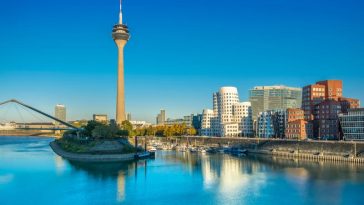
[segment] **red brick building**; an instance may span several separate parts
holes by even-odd
[[[302,108],[304,111],[304,119],[312,123],[314,132],[313,131],[314,138],[338,139],[339,133],[338,135],[336,131],[338,130],[337,117],[338,113],[342,112],[346,113],[349,108],[358,108],[360,104],[359,100],[350,98],[343,97],[343,84],[341,80],[323,80],[325,81],[320,81],[315,84],[303,87],[302,100]],[[340,110],[337,113],[337,106],[340,106]]]
[[[285,132],[285,136],[287,139],[291,139],[304,140],[308,138],[312,138],[313,136],[313,132],[312,134],[313,129],[312,128],[312,124],[303,119],[297,119],[299,120],[292,121],[288,123]]]
[[[343,113],[347,113],[349,108],[350,109],[360,108],[360,103],[359,99],[349,98],[341,97],[338,99],[341,104],[342,112]]]
[[[285,137],[289,139],[294,139],[303,140],[309,137],[312,137],[312,132],[313,132],[312,128],[312,124],[304,120],[304,111],[301,109],[288,108],[290,109],[287,109],[287,125],[285,131]]]

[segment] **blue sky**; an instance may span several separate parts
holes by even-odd
[[[125,66],[127,111],[132,113],[133,119],[153,121],[160,108],[167,109],[167,117],[175,117],[200,112],[205,108],[212,107],[212,93],[222,86],[238,86],[241,101],[248,100],[248,89],[258,85],[283,85],[300,87],[325,79],[342,79],[344,83],[344,96],[364,99],[363,85],[364,75],[364,2],[360,0],[304,0],[300,1],[284,0],[226,0],[222,1],[200,0],[123,0],[124,21],[129,25],[132,36],[125,49]],[[38,0],[2,0],[0,4],[0,83],[1,87],[0,100],[16,98],[50,113],[56,103],[66,104],[68,111],[68,119],[90,119],[93,113],[105,113],[114,118],[115,106],[116,69],[117,57],[116,48],[111,37],[111,28],[118,19],[118,0],[66,0],[60,1]]]

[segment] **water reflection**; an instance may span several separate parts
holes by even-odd
[[[155,160],[147,160],[118,163],[90,163],[70,162],[55,155],[47,145],[50,139],[39,139],[38,143],[32,139],[27,143],[22,143],[29,139],[17,138],[9,143],[5,140],[0,142],[0,198],[1,204],[25,204],[29,201],[33,201],[39,204],[52,204],[57,197],[57,204],[144,204],[149,203],[172,204],[269,204],[273,203],[290,204],[360,204],[362,198],[359,193],[364,192],[364,166],[360,165],[340,163],[297,160],[266,156],[252,156],[238,157],[222,154],[204,154],[183,152],[163,151],[157,152]],[[24,149],[28,152],[18,152]],[[24,197],[18,197],[20,193]]]

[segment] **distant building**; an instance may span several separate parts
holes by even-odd
[[[147,123],[146,121],[129,121],[132,125],[134,129],[137,128],[147,127],[151,126],[151,123]]]
[[[281,86],[257,86],[249,91],[249,101],[251,102],[252,110],[253,120],[257,120],[259,113],[269,110],[275,110],[280,109],[285,110],[288,108],[300,108],[302,100],[302,89],[293,87]]]
[[[108,123],[108,116],[105,114],[94,114],[93,116],[93,120],[99,122],[104,123]]]
[[[166,119],[166,115],[165,110],[160,110],[160,113],[157,115],[156,120],[156,124],[159,125],[163,125],[165,123]]]
[[[128,121],[132,121],[132,117],[131,113],[128,113],[127,115],[127,119]]]
[[[56,118],[65,122],[66,122],[66,107],[64,105],[58,104],[55,107],[55,118]],[[56,121],[55,120],[54,125],[58,126],[62,125],[58,122]]]
[[[198,115],[194,115],[192,120],[192,124],[194,128],[197,132],[199,135],[201,131],[202,120],[203,116],[202,114],[196,114]]]
[[[192,127],[193,125],[193,119],[194,115],[192,113],[191,115],[185,116],[182,118],[176,119],[172,119],[168,118],[164,123],[164,125],[183,125],[183,124],[187,126],[188,127]]]
[[[343,139],[346,140],[364,140],[364,108],[357,108],[355,109],[349,109],[348,108],[347,113],[343,113],[339,114],[339,119],[341,127],[343,134]]]

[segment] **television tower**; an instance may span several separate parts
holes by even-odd
[[[124,47],[129,39],[130,37],[129,31],[127,26],[123,24],[122,19],[122,1],[120,0],[119,21],[118,23],[113,26],[112,33],[112,37],[115,42],[118,49],[118,67],[117,88],[117,93],[116,114],[116,123],[119,125],[124,121],[126,120],[125,108],[124,75]]]

